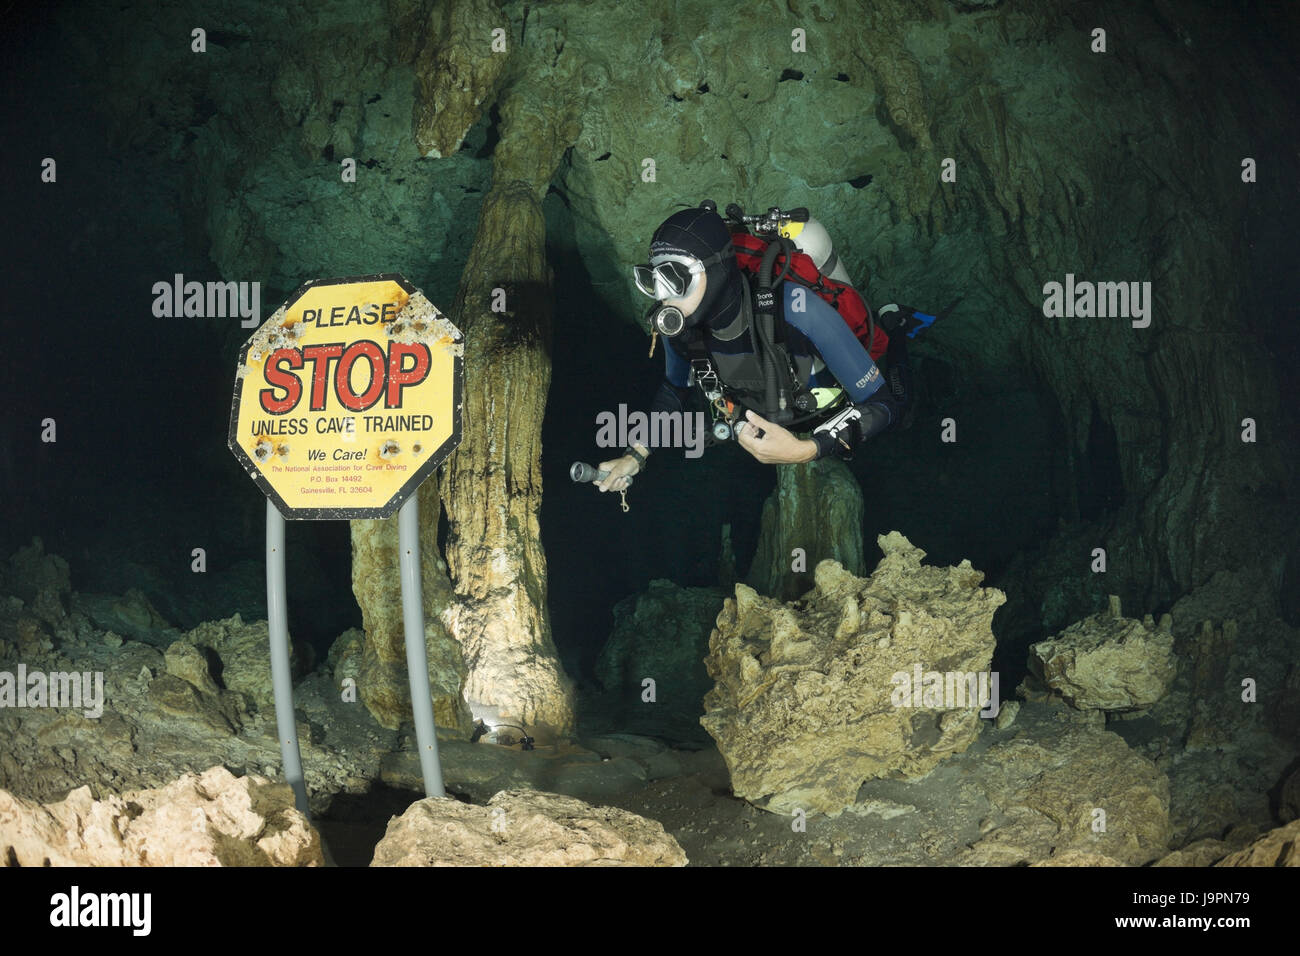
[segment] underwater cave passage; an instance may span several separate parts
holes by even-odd
[[[1097,520],[1123,506],[1125,495],[1116,433],[1112,425],[1104,418],[1094,402],[1085,454],[1076,471],[1076,478],[1080,519],[1087,521]]]

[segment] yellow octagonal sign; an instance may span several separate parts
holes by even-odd
[[[258,330],[239,352],[228,445],[250,475],[286,518],[311,519],[381,518],[391,516],[462,440],[463,336],[422,293],[397,273],[306,282]]]

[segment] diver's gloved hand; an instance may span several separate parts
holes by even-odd
[[[638,474],[640,470],[638,462],[629,454],[616,459],[600,462],[597,468],[602,471],[609,471],[604,479],[593,483],[601,492],[626,490],[629,484],[625,479]]]
[[[936,316],[919,312],[907,306],[901,306],[895,303],[890,303],[880,308],[876,314],[876,322],[891,338],[900,332],[913,339],[918,332],[930,326],[935,321]]]
[[[854,446],[878,434],[894,422],[893,415],[887,407],[874,401],[849,406],[816,428],[811,437],[817,448],[817,459],[823,458],[833,453],[847,460],[851,458]]]

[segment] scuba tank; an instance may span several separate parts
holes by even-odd
[[[734,203],[727,206],[727,219],[746,227],[758,235],[765,238],[777,236],[791,241],[797,250],[809,256],[822,274],[836,281],[852,286],[852,281],[835,251],[829,233],[819,221],[811,217],[805,206],[786,211],[772,206],[765,214],[746,216],[740,206]]]
[[[779,234],[794,242],[798,250],[808,255],[824,275],[839,282],[852,286],[852,281],[835,251],[828,232],[820,222],[809,217],[806,221],[791,220],[782,227]]]

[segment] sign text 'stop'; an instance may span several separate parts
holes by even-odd
[[[463,336],[421,293],[397,274],[307,282],[259,328],[240,351],[228,444],[248,472],[287,518],[373,518],[390,516],[460,442],[463,381]]]

